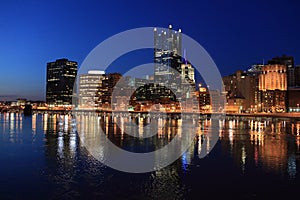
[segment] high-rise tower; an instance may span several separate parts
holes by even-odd
[[[159,83],[159,87],[157,84],[159,94],[155,94],[154,96],[159,97],[165,99],[169,99],[174,100],[174,93],[177,98],[181,96],[181,73],[182,55],[182,37],[181,28],[177,31],[172,30],[172,25],[169,25],[169,28],[166,30],[160,30],[156,28],[154,30],[154,64],[155,62],[154,71],[154,78],[157,83]]]
[[[155,62],[154,78],[158,81],[162,83],[166,83],[170,80],[174,80],[175,74],[168,68],[170,67],[180,72],[181,68],[182,58],[182,37],[181,28],[177,31],[173,31],[170,24],[168,30],[163,30],[159,31],[156,27],[154,30],[154,64]]]
[[[77,71],[77,66],[78,66],[77,62],[71,61],[67,59],[59,59],[54,62],[51,62],[47,63],[47,72],[46,95],[46,101],[48,105],[53,106],[68,105],[72,105],[73,89],[76,77]]]

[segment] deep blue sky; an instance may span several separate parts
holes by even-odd
[[[158,1],[154,0],[148,1],[112,1],[46,1],[0,0],[0,100],[7,96],[11,99],[19,97],[45,100],[46,63],[62,57],[77,61],[80,65],[89,52],[102,41],[115,34],[133,28],[151,26],[166,27],[171,23],[176,29],[182,28],[183,32],[198,41],[211,55],[223,75],[229,74],[238,69],[244,69],[254,63],[261,63],[263,59],[267,60],[275,56],[285,54],[295,56],[296,63],[300,63],[300,5],[299,1],[284,0],[280,1],[273,0],[267,1],[256,0],[246,1],[237,0],[231,1],[226,0],[188,1]]]

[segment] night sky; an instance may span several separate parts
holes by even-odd
[[[154,0],[148,1],[73,1],[30,1],[0,0],[0,11],[0,100],[11,99],[22,97],[34,100],[45,100],[46,63],[61,58],[77,61],[80,65],[89,52],[102,41],[111,36],[125,30],[139,27],[154,26],[167,28],[170,23],[176,29],[181,28],[184,33],[198,41],[208,52],[214,60],[223,75],[228,75],[239,69],[245,69],[252,64],[259,63],[283,54],[294,56],[296,64],[300,64],[300,2],[287,0],[279,1],[274,0],[266,1],[257,0],[245,1],[238,0],[232,1],[227,0],[187,1],[158,1]],[[125,63],[120,71],[127,67]]]

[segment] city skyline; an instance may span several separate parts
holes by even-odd
[[[61,58],[67,58],[78,62],[79,66],[90,51],[103,40],[119,32],[138,27],[149,26],[166,27],[171,24],[177,29],[181,28],[184,33],[194,38],[205,48],[215,61],[223,76],[233,73],[239,69],[245,69],[253,64],[265,62],[275,56],[280,56],[284,54],[294,56],[296,64],[300,64],[299,53],[300,42],[297,35],[298,29],[297,23],[299,18],[296,8],[299,7],[299,2],[287,1],[267,2],[253,1],[245,5],[239,1],[223,2],[187,2],[183,5],[170,2],[166,3],[171,8],[166,10],[162,14],[155,8],[158,2],[152,1],[148,9],[142,2],[135,2],[130,3],[119,2],[117,7],[114,2],[104,3],[90,2],[86,3],[60,2],[35,2],[31,1],[21,2],[10,1],[2,3],[0,15],[1,35],[1,51],[0,100],[6,99],[13,100],[20,97],[36,100],[45,100],[45,84],[46,76],[45,63]],[[112,71],[129,69],[132,65],[129,58],[113,64]],[[182,14],[173,14],[174,10],[182,10]],[[153,58],[146,58],[140,55],[142,61]]]

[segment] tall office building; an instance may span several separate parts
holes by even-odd
[[[181,64],[182,46],[182,35],[181,30],[180,28],[178,32],[172,30],[172,26],[170,25],[169,24],[169,29],[167,31],[163,30],[161,32],[155,28],[154,31],[154,52],[155,72],[154,70],[155,79],[164,82],[168,81],[169,78],[174,78],[174,73],[173,73],[169,70],[169,66],[170,67],[178,71],[180,71]]]
[[[182,34],[180,29],[177,31],[172,30],[172,26],[169,24],[169,28],[161,30],[156,28],[154,30],[154,78],[155,83],[146,80],[136,79],[136,83],[137,89],[135,93],[135,100],[140,103],[146,103],[147,105],[155,103],[165,104],[171,107],[178,104],[181,102],[182,109],[188,111],[195,110],[199,108],[196,95],[195,74],[194,68],[187,60],[182,58]]]
[[[154,64],[155,62],[154,71],[154,79],[160,83],[161,88],[160,92],[159,96],[163,98],[172,98],[173,94],[169,92],[164,89],[166,86],[174,92],[176,91],[178,97],[182,95],[180,93],[181,87],[180,89],[181,77],[177,74],[181,74],[182,54],[182,34],[180,29],[177,31],[172,30],[172,26],[170,24],[168,30],[162,30],[154,29]]]
[[[51,62],[47,63],[47,73],[46,96],[46,100],[47,104],[51,106],[72,105],[73,89],[76,77],[78,64],[76,63],[78,62],[70,61],[67,59],[59,59],[54,62]]]
[[[287,80],[287,69],[286,65],[278,64],[274,64],[272,65],[266,65],[262,67],[262,72],[259,76],[259,89],[261,92],[261,101],[262,101],[260,105],[262,111],[269,112],[281,112],[286,111],[287,105],[287,91],[288,87]]]
[[[287,68],[285,65],[275,64],[273,65],[265,65],[262,69],[262,74],[260,74],[259,81],[259,90],[265,91],[268,90],[279,90],[286,91],[288,86],[287,83]]]
[[[101,91],[98,90],[102,87],[102,83],[105,78],[106,78],[105,73],[104,71],[96,70],[92,70],[88,71],[88,74],[81,74],[79,78],[79,106],[82,108],[95,108],[99,106],[99,96],[101,95]]]

